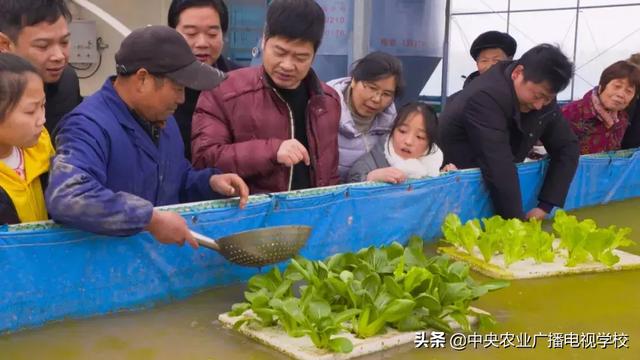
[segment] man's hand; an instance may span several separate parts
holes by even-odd
[[[302,161],[308,166],[310,165],[310,158],[309,154],[307,150],[298,140],[294,139],[290,139],[282,142],[277,152],[277,162],[288,167],[295,165]]]
[[[240,208],[245,208],[247,201],[248,203],[249,188],[242,178],[236,174],[230,173],[226,174],[220,174],[211,176],[209,183],[212,190],[220,194],[231,197],[236,196],[240,197]]]
[[[166,211],[153,210],[152,217],[146,229],[150,232],[157,241],[163,244],[176,244],[180,246],[184,245],[185,241],[193,248],[198,248],[198,244],[191,234],[184,218],[174,212]]]
[[[544,220],[544,219],[548,213],[541,209],[537,207],[529,211],[526,215],[527,220],[534,219],[540,220],[540,221]]]
[[[442,168],[441,172],[445,173],[446,172],[458,170],[458,168],[453,164],[449,163]]]
[[[371,171],[367,176],[367,181],[377,181],[391,183],[396,184],[404,182],[407,178],[407,175],[402,171],[396,168],[392,167],[385,167],[387,168],[382,168]]]

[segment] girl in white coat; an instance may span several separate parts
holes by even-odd
[[[355,162],[350,171],[348,178],[349,182],[372,181],[395,183],[402,183],[408,178],[437,177],[441,171],[455,170],[455,166],[449,164],[442,169],[443,154],[436,144],[438,120],[434,110],[429,106],[420,102],[412,102],[402,108],[395,120],[390,136],[384,139],[372,150]]]

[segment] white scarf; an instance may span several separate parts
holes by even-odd
[[[391,136],[385,142],[384,150],[385,156],[391,166],[404,172],[408,178],[421,178],[426,176],[433,177],[438,176],[443,162],[443,155],[440,149],[434,143],[431,151],[416,159],[404,159],[397,155],[393,148]]]

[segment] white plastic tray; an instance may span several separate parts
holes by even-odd
[[[569,267],[565,266],[566,260],[565,256],[556,255],[554,262],[536,264],[533,259],[528,259],[516,262],[507,267],[505,265],[503,255],[498,255],[494,256],[489,263],[485,262],[477,248],[473,256],[469,255],[466,251],[453,247],[442,247],[437,250],[448,255],[455,259],[467,262],[475,270],[483,274],[493,278],[510,280],[515,279],[523,279],[547,277],[566,275],[584,273],[614,271],[633,269],[640,269],[640,256],[632,254],[619,250],[614,250],[613,253],[619,257],[620,261],[616,264],[610,267],[599,262],[591,262],[579,264],[573,267]]]
[[[297,338],[289,337],[281,326],[265,327],[247,322],[237,330],[246,336],[286,354],[295,359],[304,360],[345,360],[377,352],[401,345],[415,342],[417,332],[402,332],[389,328],[385,334],[365,339],[360,339],[349,333],[345,332],[334,336],[347,337],[353,344],[353,351],[346,354],[333,353],[326,350],[316,348],[312,342],[307,336]],[[242,317],[232,317],[225,313],[219,315],[218,320],[226,327],[232,328],[234,323]],[[450,321],[450,326],[454,329],[461,328],[454,321]],[[478,322],[475,317],[468,317],[472,325]],[[424,331],[426,338],[429,338],[430,330]],[[472,308],[477,312],[485,312],[476,308]],[[251,314],[250,309],[246,314]]]

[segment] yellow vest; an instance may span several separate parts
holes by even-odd
[[[51,143],[50,137],[46,129],[43,129],[37,144],[29,148],[23,149],[24,155],[26,179],[23,179],[10,168],[0,161],[0,185],[11,199],[21,222],[40,221],[49,219],[45,204],[43,191],[40,179],[41,175],[48,172],[51,158],[54,154],[54,150]]]

